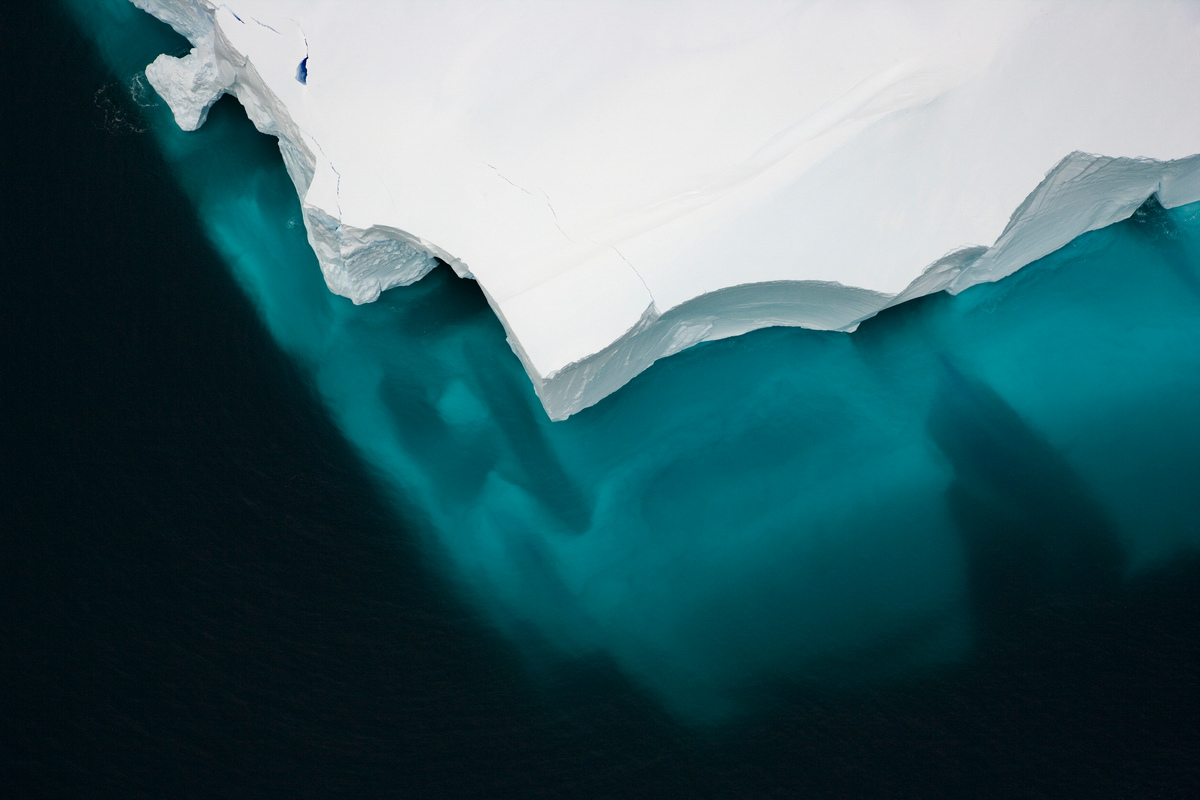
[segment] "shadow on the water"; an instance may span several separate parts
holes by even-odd
[[[1053,624],[1053,608],[1074,607],[1113,596],[1119,589],[1125,559],[1113,528],[1102,509],[1060,453],[1037,432],[994,390],[943,359],[943,374],[928,419],[929,434],[954,468],[955,476],[947,492],[950,510],[961,536],[968,572],[969,600],[976,620],[981,654],[995,656],[1018,652],[1045,623]]]
[[[497,361],[486,347],[465,348],[467,363],[473,368],[481,395],[490,399],[491,408],[503,424],[499,426],[513,460],[513,467],[505,477],[528,490],[530,496],[569,533],[583,533],[591,523],[591,506],[579,484],[569,476],[548,437],[549,423],[533,392],[526,385],[526,376],[507,361]]]

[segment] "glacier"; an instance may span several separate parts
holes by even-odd
[[[441,261],[480,285],[551,419],[561,420],[613,393],[657,360],[702,342],[778,325],[849,332],[880,311],[919,296],[999,280],[1087,232],[1126,218],[1152,194],[1166,209],[1200,200],[1200,108],[1191,102],[1200,33],[1200,6],[1173,2],[763,2],[502,2],[382,3],[310,0],[133,0],[188,38],[194,48],[183,58],[162,54],[145,71],[184,130],[195,130],[221,94],[235,94],[258,129],[275,136],[301,203],[308,237],[330,290],[360,303],[422,278]]]

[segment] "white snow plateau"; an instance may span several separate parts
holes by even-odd
[[[422,277],[441,260],[481,286],[551,418],[562,419],[614,392],[657,359],[698,343],[778,324],[847,332],[889,306],[926,294],[1000,279],[1084,233],[1127,217],[1153,194],[1165,208],[1200,200],[1200,3],[1152,0],[963,2],[925,0],[754,2],[584,0],[132,0],[191,40],[191,54],[156,58],[145,73],[185,130],[198,128],[219,95],[235,94],[258,129],[275,136],[301,200],[308,237],[331,290],[361,304]]]

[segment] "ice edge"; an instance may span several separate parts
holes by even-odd
[[[560,421],[594,404],[619,389],[658,360],[697,344],[772,326],[793,326],[820,330],[849,331],[886,308],[942,290],[956,294],[976,284],[997,281],[1064,246],[1078,236],[1127,218],[1152,195],[1167,209],[1200,200],[1200,154],[1170,161],[1105,156],[1077,151],[1062,157],[1012,214],[1008,224],[993,246],[964,245],[930,264],[921,275],[895,296],[826,281],[776,281],[727,287],[701,295],[661,314],[652,300],[637,322],[607,347],[544,375],[537,370],[491,294],[482,286],[486,299],[504,326],[511,347],[521,361],[549,418]],[[222,36],[214,18],[222,7],[199,0],[130,0],[192,41],[193,51],[183,58],[160,55],[146,70],[147,79],[168,104],[181,128],[192,131],[202,125],[211,105],[225,92],[236,96],[259,131],[276,136],[287,170],[300,195],[308,238],[330,290],[357,303],[371,302],[387,289],[416,282],[443,260],[461,277],[473,277],[467,265],[434,244],[401,229],[376,224],[363,230],[344,223],[338,213],[309,204],[307,196],[321,159],[336,174],[316,141],[293,122],[286,108],[259,77],[252,63]]]

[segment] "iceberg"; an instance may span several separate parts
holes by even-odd
[[[1200,107],[1188,102],[1200,51],[1200,6],[1166,2],[1087,3],[795,2],[379,3],[314,0],[132,0],[190,39],[191,54],[156,58],[145,73],[186,131],[200,126],[215,99],[233,93],[259,130],[275,136],[302,203],[304,224],[330,290],[360,303],[422,278],[441,261],[480,284],[552,420],[565,418],[609,395],[657,360],[698,343],[777,324],[847,332],[883,309],[925,294],[1001,279],[1085,233],[1128,217],[1152,194],[1165,209],[1200,200]]]
[[[125,0],[69,0],[82,30],[97,43],[136,123],[154,143],[213,248],[302,379],[295,390],[314,393],[364,463],[362,474],[396,510],[395,536],[413,543],[480,622],[514,645],[549,686],[606,663],[684,721],[716,722],[772,705],[779,692],[931,679],[1032,652],[1050,619],[1065,629],[1122,604],[1131,586],[1200,546],[1200,497],[1193,485],[1200,468],[1200,347],[1200,202],[1167,210],[1152,197],[1127,220],[1081,236],[1004,280],[906,302],[865,321],[854,334],[776,326],[697,346],[666,359],[590,410],[559,422],[548,419],[480,286],[442,265],[416,284],[361,305],[329,292],[301,217],[306,213],[274,139],[259,134],[236,103],[221,102],[197,133],[182,132],[163,103],[146,102],[140,73],[159,53],[186,54],[191,45]],[[300,88],[320,81],[318,53],[298,52],[288,79]],[[1154,67],[1130,76],[1150,97],[1176,78]],[[851,242],[875,233],[846,206]]]

